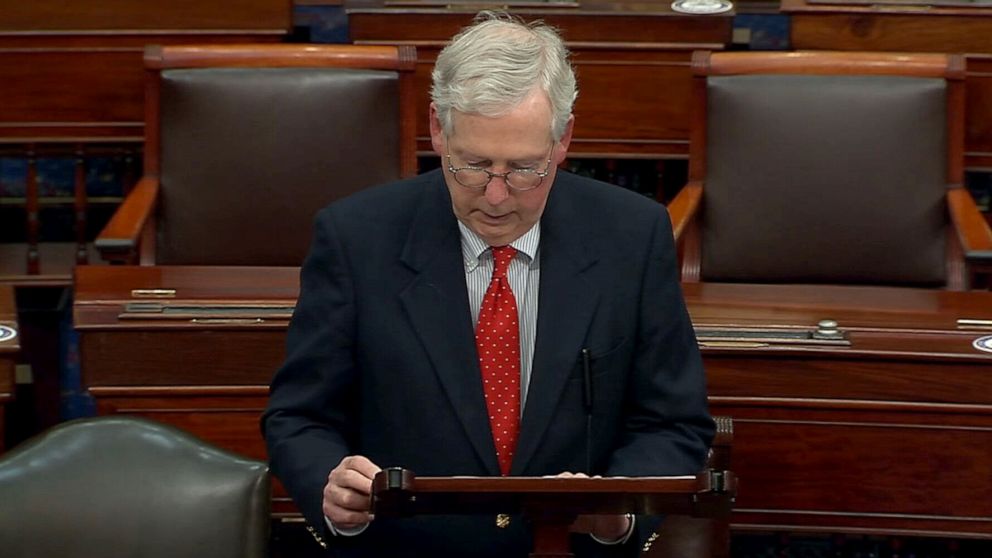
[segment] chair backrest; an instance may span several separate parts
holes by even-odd
[[[945,198],[948,186],[960,186],[963,179],[963,60],[953,55],[807,52],[795,53],[697,53],[693,61],[695,80],[690,179],[704,183],[700,225],[701,277],[703,281],[838,283],[943,286],[947,279],[948,220]]]
[[[70,422],[53,428],[0,457],[0,544],[4,558],[58,557],[63,558],[103,558],[111,556],[154,558],[206,557],[259,558],[267,557],[270,499],[270,482],[266,464],[219,450],[180,430],[146,420],[123,417],[108,417]]]
[[[154,261],[159,264],[263,265],[300,265],[308,247],[315,213],[330,202],[369,186],[416,174],[413,74],[416,53],[412,47],[336,45],[228,45],[196,47],[151,47],[146,51],[147,97],[145,174],[158,176],[160,183]]]

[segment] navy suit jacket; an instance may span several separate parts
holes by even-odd
[[[315,219],[315,238],[301,272],[301,294],[288,332],[286,361],[273,379],[269,406],[262,420],[272,467],[312,527],[324,529],[320,498],[330,470],[346,455],[361,454],[383,467],[402,466],[422,476],[465,475],[500,475],[485,405],[469,305],[459,231],[440,170],[365,191],[324,208]],[[700,470],[715,429],[707,411],[704,370],[679,286],[670,222],[664,207],[636,193],[559,171],[541,220],[539,309],[533,368],[511,475],[540,475],[585,471],[588,453],[593,474],[628,476],[690,474]],[[510,529],[496,529],[493,517],[449,517],[390,521],[377,519],[364,534],[352,538],[336,537],[328,543],[361,555],[526,556],[531,534],[522,521],[511,522]],[[591,351],[593,396],[591,444],[587,444],[581,349]],[[634,553],[649,532],[640,532],[626,548]],[[641,531],[655,525],[641,520]]]

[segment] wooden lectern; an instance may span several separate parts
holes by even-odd
[[[372,509],[378,517],[406,517],[425,514],[494,514],[498,520],[519,514],[532,523],[534,531],[534,545],[530,558],[563,558],[572,556],[569,547],[569,527],[579,514],[614,514],[687,515],[699,517],[727,516],[730,512],[736,492],[736,478],[732,471],[707,469],[694,476],[619,478],[504,477],[416,477],[412,472],[399,468],[388,468],[377,474],[373,482]]]

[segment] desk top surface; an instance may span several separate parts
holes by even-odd
[[[695,283],[683,285],[687,305],[703,352],[712,356],[748,357],[845,358],[915,362],[953,362],[992,365],[992,292],[961,292],[908,288],[811,285],[782,285]],[[824,324],[831,326],[837,330],[836,336],[822,335]]]
[[[106,303],[117,303],[128,300],[146,298],[165,298],[179,300],[200,300],[221,298],[236,300],[266,299],[271,300],[295,300],[299,292],[299,267],[191,266],[122,266],[90,265],[76,267],[74,282],[76,304],[88,305]],[[170,296],[134,293],[135,290],[174,290]]]
[[[865,328],[904,328],[951,331],[962,328],[958,320],[974,320],[992,330],[992,293],[983,291],[957,292],[929,289],[820,285],[775,285],[753,284],[691,283],[682,286],[694,323],[739,323],[745,325],[804,324],[814,325],[822,319],[834,319],[842,326]]]
[[[992,335],[992,292],[959,292],[908,288],[805,285],[695,284],[683,284],[686,302],[704,349],[720,352],[756,349],[790,354],[796,351],[897,354],[907,358],[936,354],[943,358],[992,360],[992,352],[983,352],[974,346],[977,339]],[[75,275],[75,324],[79,330],[148,329],[285,329],[299,293],[299,269],[290,267],[280,268],[164,266],[80,266]],[[779,335],[818,331],[824,320],[834,320],[844,336],[844,342],[776,340]],[[772,336],[771,342],[762,337],[760,346],[747,335]],[[727,335],[728,329],[733,338],[726,342],[706,335]]]

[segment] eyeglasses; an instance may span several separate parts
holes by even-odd
[[[546,168],[542,171],[531,169],[518,169],[510,170],[504,173],[495,173],[481,167],[463,167],[455,168],[451,161],[450,153],[446,153],[448,168],[457,183],[464,187],[479,190],[484,189],[494,177],[503,178],[509,188],[518,191],[526,191],[534,189],[541,185],[544,178],[549,174],[551,167],[551,153],[554,147],[554,143],[551,144],[546,162]]]

